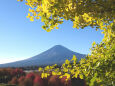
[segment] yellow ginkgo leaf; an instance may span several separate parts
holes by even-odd
[[[79,75],[80,79],[83,79],[83,75],[81,74]]]
[[[27,14],[29,15],[25,17],[30,18],[30,16],[31,18],[30,13]]]
[[[59,29],[59,27],[56,27],[56,29]]]

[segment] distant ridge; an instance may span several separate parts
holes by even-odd
[[[23,60],[10,63],[4,64],[0,64],[0,67],[19,67],[34,66],[38,66],[47,65],[56,64],[60,64],[64,63],[66,59],[70,59],[68,60],[72,59],[72,56],[75,55],[77,56],[78,60],[78,62],[81,58],[85,58],[86,55],[84,54],[77,53],[73,51],[72,51],[65,47],[61,45],[57,45],[49,49],[42,53],[27,59]]]

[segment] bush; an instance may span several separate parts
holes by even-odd
[[[25,78],[29,79],[27,78],[29,78],[33,80],[34,80],[35,76],[35,74],[34,73],[30,73],[28,74],[27,74]]]
[[[19,85],[20,86],[33,86],[33,82],[32,79],[29,78],[25,78],[24,81],[20,82]]]
[[[24,75],[23,77],[22,75],[18,80],[19,83],[23,82],[25,79]]]
[[[38,75],[36,75],[34,80],[33,83],[34,81],[34,86],[44,86],[43,83],[43,82],[42,78]]]
[[[13,77],[11,81],[10,80],[9,84],[18,84],[18,79],[15,77]]]
[[[73,86],[70,84],[72,84],[70,79],[66,80],[68,78],[65,76],[61,78],[60,77],[60,81],[62,85],[63,86]],[[78,84],[78,86],[79,86],[79,85]]]
[[[13,77],[17,78],[15,77],[19,78],[21,76],[25,75],[25,73],[22,69],[18,69],[8,68],[1,68],[0,71],[0,83],[6,83],[10,82],[13,78]]]
[[[52,76],[51,76],[48,82],[48,85],[51,86],[61,86],[61,83],[59,77],[60,76],[54,75]]]

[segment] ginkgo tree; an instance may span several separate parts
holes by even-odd
[[[62,66],[63,75],[62,72],[58,69],[54,69],[53,74],[58,74],[65,76],[66,75],[71,78],[80,75],[81,78],[84,78],[89,86],[114,86],[115,84],[114,79],[115,81],[115,69],[114,71],[115,63],[115,0],[24,0],[25,4],[29,6],[29,12],[27,18],[31,19],[30,20],[30,21],[34,21],[36,19],[41,19],[42,22],[44,22],[44,25],[41,27],[48,32],[49,32],[54,29],[58,29],[59,24],[65,23],[64,22],[64,20],[69,20],[73,22],[73,28],[77,28],[77,29],[81,28],[83,29],[88,26],[91,26],[92,28],[97,30],[100,29],[102,30],[102,34],[104,34],[104,37],[101,43],[100,44],[96,44],[95,41],[92,45],[91,51],[91,55],[89,55],[85,58],[87,59],[81,59],[81,61],[77,64],[76,65],[74,60],[72,65],[68,60]],[[42,76],[43,75],[47,76],[47,74],[43,72]],[[51,67],[46,67],[47,71],[48,69],[47,68],[53,68]],[[68,64],[68,66],[65,66],[65,64]],[[22,0],[17,0],[20,1],[24,1]],[[54,71],[58,71],[56,73]]]

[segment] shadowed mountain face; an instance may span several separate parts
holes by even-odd
[[[40,54],[33,57],[29,58],[28,59],[15,62],[4,64],[0,64],[0,67],[18,67],[33,66],[38,66],[47,65],[56,64],[60,64],[64,63],[66,59],[70,59],[68,60],[72,59],[72,56],[75,55],[77,56],[78,61],[82,58],[83,58],[87,55],[77,53],[72,51],[68,49],[63,46],[59,45],[57,45]]]

